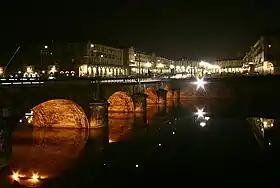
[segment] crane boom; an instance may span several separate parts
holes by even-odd
[[[7,64],[4,68],[4,72],[14,58],[17,52],[19,51],[20,47],[21,46],[19,46],[12,56]]]

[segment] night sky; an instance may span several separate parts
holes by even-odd
[[[189,1],[151,1],[142,0],[124,1],[112,1],[99,2],[95,1],[86,2],[76,1],[76,4],[70,4],[74,1],[65,1],[65,3],[58,3],[54,4],[49,1],[39,1],[37,4],[33,3],[19,2],[14,1],[1,5],[1,47],[1,52],[5,52],[9,49],[14,49],[15,44],[19,44],[29,42],[47,42],[53,39],[57,41],[79,41],[91,39],[97,43],[105,44],[120,47],[124,47],[134,45],[141,51],[150,52],[154,52],[158,55],[174,59],[184,58],[201,60],[224,59],[241,57],[257,40],[264,33],[276,30],[280,22],[277,21],[280,17],[276,10],[270,8],[279,6],[270,1],[237,0],[233,1],[202,1],[196,0],[189,3]]]

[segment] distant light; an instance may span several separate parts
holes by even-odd
[[[175,134],[174,130],[172,134],[175,135],[176,133]]]
[[[18,74],[21,74],[21,71],[18,71]]]
[[[44,74],[45,72],[43,69],[42,73]]]
[[[206,125],[206,122],[200,122],[200,126],[203,127],[207,126]]]
[[[165,64],[159,63],[155,66],[158,68],[163,68],[165,66],[163,65]]]
[[[43,47],[46,49],[49,47],[46,45]]]
[[[38,181],[39,180],[39,176],[38,173],[33,173],[32,177],[30,178],[34,181]]]
[[[168,124],[172,124],[171,120],[170,122],[169,120]]]
[[[203,88],[201,89],[205,90],[204,86],[206,83],[203,79],[202,77],[200,80],[198,77],[196,82],[193,82],[193,84],[197,85],[197,89],[196,90],[198,90],[199,88]]]
[[[105,162],[103,165],[106,166]]]
[[[94,46],[94,44],[91,44],[90,47],[93,48]]]
[[[136,57],[136,53],[135,52],[134,57]]]
[[[204,116],[204,114],[206,114],[203,110],[205,109],[197,109],[197,112],[195,113],[198,117],[199,118],[203,118]]]
[[[19,122],[22,123],[22,119],[20,119]]]
[[[207,121],[211,118],[209,117],[208,117],[203,118]]]
[[[271,145],[271,142],[269,140],[269,145]]]
[[[271,48],[271,44],[269,44],[268,47]]]
[[[163,144],[158,144],[158,146],[161,146]]]
[[[105,57],[103,56],[105,55],[101,55],[101,58]]]
[[[174,69],[176,67],[174,65],[170,65],[170,69]]]
[[[19,173],[17,172],[13,172],[12,177],[13,180],[15,181],[19,181]]]
[[[139,166],[138,164],[135,165],[137,169]]]

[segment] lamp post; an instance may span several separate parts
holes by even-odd
[[[41,67],[43,70],[43,50],[42,48],[40,52],[41,56]],[[45,44],[44,49],[48,49],[48,46],[46,45]]]
[[[140,57],[140,53],[138,53],[138,79],[137,77],[139,88],[139,94],[141,92],[141,88],[140,75],[140,71],[141,69],[140,64],[141,62]],[[136,62],[137,53],[138,52],[134,53],[135,61]]]

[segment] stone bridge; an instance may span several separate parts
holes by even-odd
[[[69,121],[64,124],[71,124],[66,126],[74,126],[74,121],[75,119],[82,123],[78,126],[83,127],[88,127],[87,123],[90,118],[89,104],[91,104],[94,99],[104,100],[109,102],[109,111],[123,112],[127,113],[132,112],[144,112],[147,104],[156,104],[161,102],[165,102],[167,91],[162,89],[167,85],[168,85],[169,81],[153,80],[146,81],[144,80],[139,83],[135,82],[126,82],[122,81],[114,82],[102,82],[94,80],[81,80],[61,81],[57,80],[55,81],[31,81],[30,84],[5,84],[1,84],[0,89],[0,95],[1,97],[0,104],[2,111],[2,116],[9,116],[11,120],[13,120],[15,125],[23,116],[24,118],[26,112],[34,112],[33,121],[38,126],[50,126],[55,127],[55,124],[58,124],[57,120],[62,116],[67,116],[66,119],[74,119],[72,125]]]
[[[27,112],[34,111],[33,120],[33,124],[40,126],[49,126],[54,127],[59,124],[65,124],[66,127],[74,127],[79,122],[79,127],[86,127],[91,126],[92,112],[90,110],[93,99],[103,99],[110,104],[108,110],[112,112],[122,112],[126,113],[135,112],[145,112],[147,105],[161,103],[166,105],[166,99],[170,99],[179,98],[189,100],[205,100],[214,99],[232,101],[236,104],[256,104],[259,106],[269,103],[274,105],[280,103],[277,89],[280,85],[280,76],[264,76],[244,77],[205,78],[206,83],[203,88],[198,88],[194,83],[197,79],[182,79],[148,80],[142,80],[140,84],[135,81],[118,80],[114,82],[90,80],[52,81],[32,81],[27,84],[16,82],[9,84],[2,82],[0,88],[0,106],[2,110],[1,114],[3,117],[8,116],[13,120],[15,125]],[[101,113],[99,107],[95,106],[95,115]],[[58,121],[60,118],[65,120]],[[93,121],[99,121],[98,118]]]

